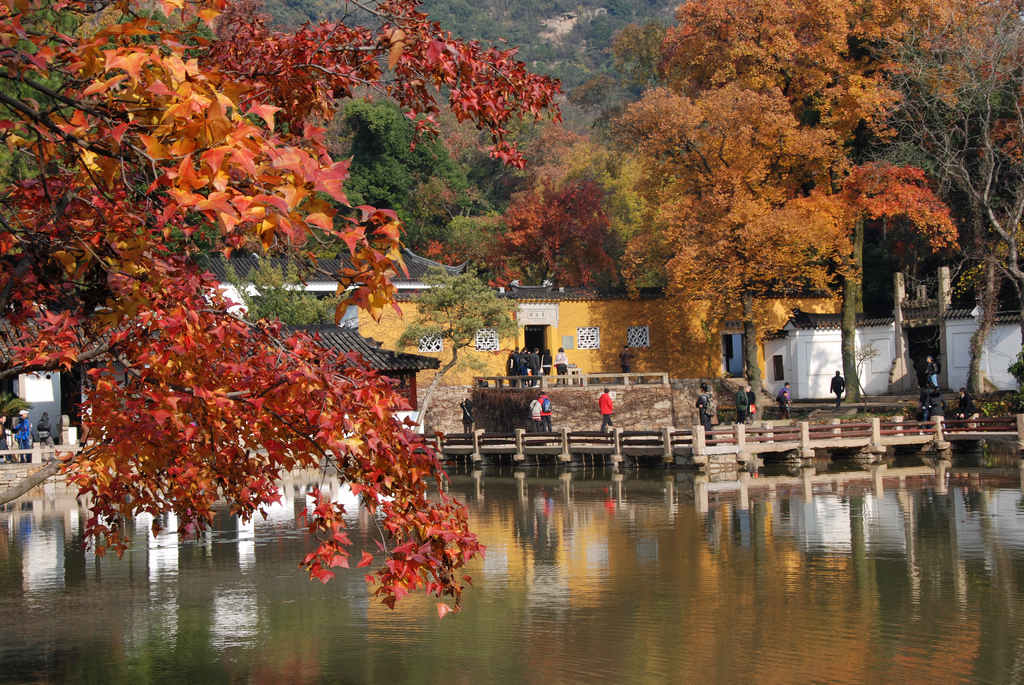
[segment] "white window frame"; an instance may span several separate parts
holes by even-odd
[[[438,353],[443,352],[443,339],[439,336],[424,336],[418,340],[418,352],[423,353]]]
[[[476,333],[474,343],[476,351],[498,351],[500,348],[500,340],[496,329],[492,328],[480,328]]]
[[[577,327],[576,349],[580,350],[593,349],[600,349],[600,326],[588,326],[586,327]],[[584,341],[584,336],[590,337],[593,336],[593,341]]]
[[[626,346],[630,348],[650,348],[650,327],[647,325],[639,325],[637,326],[631,326],[627,328],[626,341]],[[640,344],[634,344],[636,336],[640,338]]]

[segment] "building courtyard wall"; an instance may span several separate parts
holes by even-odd
[[[476,376],[503,376],[509,351],[524,346],[523,312],[541,309],[557,317],[546,330],[546,343],[554,356],[559,346],[565,346],[568,359],[584,373],[619,372],[619,356],[631,327],[647,327],[649,346],[634,349],[633,372],[663,372],[676,379],[717,378],[723,376],[722,332],[739,332],[739,311],[720,319],[708,319],[709,305],[670,297],[636,299],[603,297],[590,299],[549,299],[513,300],[520,315],[516,336],[500,339],[497,351],[476,351],[472,346],[459,350],[460,364],[444,376],[444,385],[469,386]],[[398,349],[397,342],[402,332],[415,318],[417,309],[414,302],[398,302],[402,314],[387,309],[378,321],[361,311],[358,328],[362,335],[380,341],[387,349]],[[795,307],[808,312],[832,313],[837,311],[837,302],[831,298],[766,299],[760,303],[762,332],[774,331],[784,326]],[[580,329],[598,328],[600,344],[594,349],[579,349]],[[424,351],[411,347],[404,350],[438,358],[443,365],[451,356],[447,346],[441,353]],[[428,387],[435,372],[423,371],[418,378],[421,391]],[[758,340],[758,360],[764,377],[765,367],[762,346]]]

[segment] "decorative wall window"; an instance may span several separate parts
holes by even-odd
[[[579,327],[577,330],[577,349],[600,349],[600,327]]]
[[[495,351],[499,350],[499,338],[496,329],[490,328],[482,328],[477,331],[475,338],[475,349],[478,351]]]
[[[785,380],[783,356],[781,355],[773,355],[773,381],[781,381]]]
[[[644,325],[642,326],[632,326],[627,328],[626,342],[626,346],[632,348],[650,348],[650,333],[649,326]]]
[[[423,336],[418,343],[418,351],[421,353],[437,353],[443,351],[443,340],[438,336]]]

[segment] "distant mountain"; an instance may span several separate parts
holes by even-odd
[[[614,34],[628,24],[655,21],[670,24],[677,0],[424,0],[423,9],[432,18],[459,37],[518,47],[522,59],[535,71],[560,78],[567,92],[594,77],[611,69],[612,59],[610,47]],[[295,26],[308,21],[339,20],[345,3],[330,3],[323,0],[265,0],[266,11],[282,26]]]

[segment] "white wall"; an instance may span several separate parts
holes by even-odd
[[[1014,390],[1018,387],[1016,381],[1007,369],[1016,359],[1021,349],[1021,338],[1019,324],[997,324],[991,331],[986,342],[985,351],[982,361],[982,369],[987,378],[991,382],[1000,390]]]
[[[947,381],[950,388],[959,388],[967,385],[970,355],[970,343],[971,337],[976,329],[976,320],[972,318],[946,320],[945,332],[947,357],[946,361]]]
[[[826,330],[804,330],[796,331],[796,352],[797,358],[795,378],[790,381],[794,391],[793,395],[794,399],[824,398],[830,397],[829,386],[836,370],[842,370],[841,345],[841,332],[836,328]]]
[[[774,396],[785,381],[790,382],[793,399],[823,399],[835,397],[830,392],[831,380],[837,370],[842,371],[841,333],[839,329],[814,330],[787,328],[788,338],[768,340],[764,342],[766,380],[765,389]],[[879,354],[861,366],[863,376],[861,382],[867,394],[886,394],[889,387],[888,379],[895,352],[894,326],[886,326],[857,328],[855,344],[859,350],[871,343]],[[785,377],[784,381],[774,381],[772,357],[777,354],[783,354]]]
[[[791,362],[792,356],[789,351],[791,341],[787,338],[776,338],[763,341],[765,364],[765,374],[763,386],[766,392],[774,397],[783,383],[793,375],[791,371]],[[774,368],[773,359],[774,355],[783,355],[785,380],[774,381]]]
[[[895,356],[895,330],[894,325],[858,328],[856,332],[855,345],[858,350],[866,349],[871,344],[877,351],[877,356],[861,364],[858,369],[862,386],[866,395],[880,395],[889,393],[889,375]]]
[[[985,343],[985,348],[980,363],[980,369],[988,381],[1000,390],[1017,390],[1017,383],[1007,369],[1015,360],[1021,349],[1021,339],[1020,328],[1017,323],[1005,323],[994,325]],[[946,320],[947,368],[949,388],[966,387],[970,360],[970,340],[977,327],[977,318]]]

